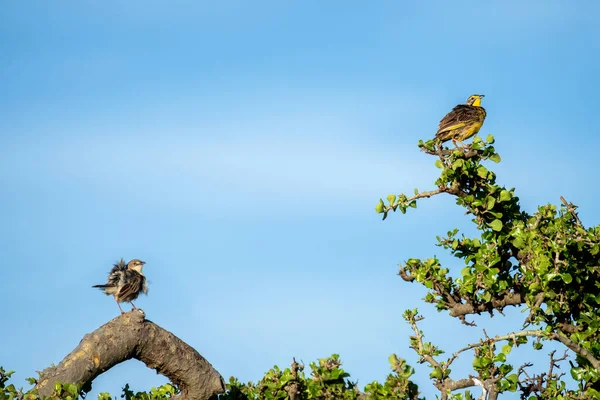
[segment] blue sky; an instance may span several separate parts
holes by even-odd
[[[1,331],[0,365],[17,370],[15,383],[60,360],[89,332],[119,314],[114,301],[89,287],[103,282],[111,264],[121,257],[144,259],[151,292],[137,303],[153,321],[177,335],[204,355],[224,376],[256,381],[273,365],[287,366],[294,357],[307,362],[339,352],[347,370],[363,385],[388,374],[387,356],[394,352],[415,364],[401,311],[418,306],[427,319],[422,324],[428,338],[450,351],[477,339],[488,318],[478,318],[479,328],[468,328],[420,301],[426,291],[395,276],[397,264],[410,257],[440,256],[453,271],[463,268],[434,245],[435,236],[457,226],[472,234],[469,220],[448,196],[423,201],[417,211],[382,222],[373,207],[386,194],[430,188],[437,173],[432,158],[418,151],[417,140],[431,138],[442,115],[473,93],[483,93],[488,116],[481,133],[494,133],[503,162],[495,167],[500,183],[516,188],[525,209],[533,212],[538,204],[558,203],[560,195],[581,206],[580,215],[587,226],[600,224],[597,202],[597,126],[600,5],[593,1],[412,2],[224,1],[148,1],[108,2],[68,1],[5,1],[0,8],[0,179],[3,189],[0,204],[4,327]],[[165,380],[133,360],[100,376],[93,389],[116,394],[125,382],[142,391]],[[506,320],[493,319],[487,333],[516,331],[520,315],[516,310]],[[418,366],[416,380],[425,395],[435,394],[424,367]],[[454,378],[469,375],[469,358]]]

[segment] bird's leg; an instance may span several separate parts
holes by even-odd
[[[130,302],[133,308],[133,310],[137,310],[137,308],[134,304],[133,302]]]
[[[456,147],[458,148],[460,147],[463,151],[467,150],[467,145],[465,145],[463,141],[456,139],[455,141],[453,138],[453,141]],[[457,145],[457,142],[460,143],[460,146]]]
[[[125,313],[122,309],[117,299],[115,299],[119,308],[121,312],[121,314],[125,314]]]

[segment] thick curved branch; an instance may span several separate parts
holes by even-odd
[[[470,314],[477,314],[491,310],[490,309],[490,304],[486,303],[475,305],[467,303],[460,303],[449,307],[449,314],[454,317],[463,316]],[[491,301],[491,305],[492,309],[501,310],[507,306],[516,306],[525,303],[525,296],[521,293],[510,292],[500,298],[493,298]]]
[[[461,353],[480,347],[486,344],[490,344],[508,340],[515,340],[519,337],[535,337],[552,340],[560,342],[573,352],[584,358],[596,369],[600,369],[600,361],[591,352],[561,333],[549,332],[541,330],[527,330],[515,332],[500,336],[489,337],[477,343],[470,344],[454,353],[446,362],[439,362],[432,356],[436,349],[433,345],[426,346],[423,342],[423,335],[416,324],[424,318],[415,314],[410,314],[406,319],[412,327],[415,335],[411,337],[411,346],[421,358],[422,361],[429,363],[432,368],[438,368],[445,372]],[[474,386],[481,386],[483,390],[482,398],[495,399],[499,396],[496,388],[496,384],[504,375],[500,375],[483,381],[473,377],[466,379],[454,380],[447,376],[443,378],[438,378],[434,384],[441,392],[441,400],[447,400],[449,392]],[[552,376],[552,372],[556,362],[564,359],[554,359],[552,352],[550,372],[548,376]]]
[[[447,363],[448,366],[455,360],[460,353],[484,345],[482,344],[494,343],[506,340],[513,340],[519,337],[531,337],[548,338],[560,342],[575,353],[583,357],[596,369],[600,369],[600,360],[596,359],[591,352],[586,349],[563,334],[554,332],[549,333],[541,330],[523,330],[525,331],[515,332],[505,335],[488,338],[477,343],[471,344],[455,352],[452,357]]]
[[[172,334],[152,322],[145,319],[145,314],[140,310],[135,310],[119,316],[102,326],[90,334],[86,334],[77,347],[58,364],[42,371],[36,387],[42,397],[51,395],[55,382],[75,384],[83,388],[91,388],[91,383],[96,377],[119,363],[131,359],[137,359],[166,377],[182,391],[178,398],[182,400],[206,400],[225,391],[225,382],[219,373],[194,349]]]
[[[594,357],[592,353],[577,343],[573,341],[564,335],[560,333],[552,333],[548,335],[552,339],[560,342],[564,344],[568,348],[577,354],[578,354],[587,360],[596,370],[600,370],[600,360]]]

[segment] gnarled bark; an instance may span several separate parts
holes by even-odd
[[[130,359],[137,359],[166,377],[182,391],[178,398],[182,400],[206,400],[225,391],[225,382],[219,373],[194,349],[172,334],[152,322],[145,319],[145,314],[140,310],[134,310],[115,318],[91,333],[85,335],[77,347],[56,366],[50,367],[41,372],[36,388],[41,397],[51,395],[55,382],[76,384],[80,387],[90,387],[94,379],[117,364]]]

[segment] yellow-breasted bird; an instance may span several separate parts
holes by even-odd
[[[486,117],[486,111],[481,105],[481,100],[485,95],[474,94],[468,98],[465,104],[461,104],[456,106],[440,121],[438,130],[435,136],[434,141],[441,143],[451,140],[456,146],[456,141],[461,142],[475,135],[480,129],[483,124]]]

